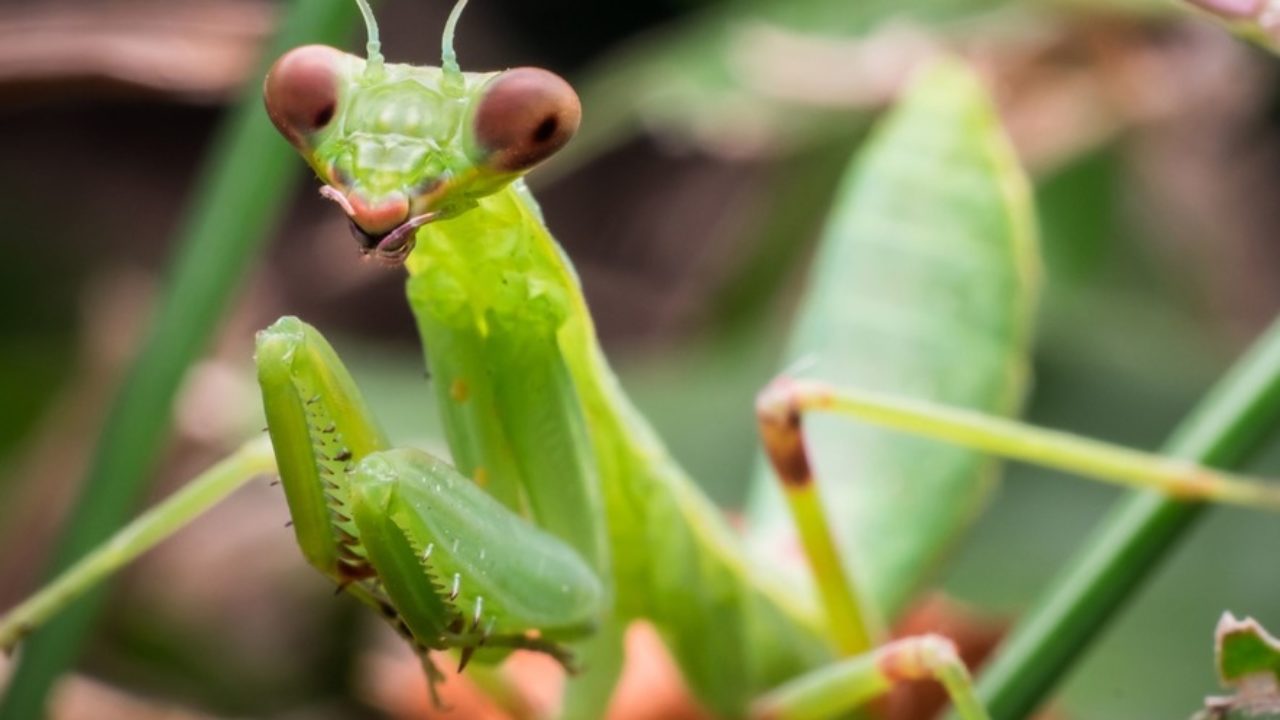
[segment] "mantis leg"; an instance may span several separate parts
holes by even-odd
[[[857,585],[847,576],[834,543],[803,441],[800,409],[792,402],[791,385],[775,382],[758,398],[757,409],[763,442],[775,469],[810,563],[835,646],[844,657],[823,668],[804,674],[767,693],[751,705],[751,717],[760,720],[821,720],[838,717],[888,692],[898,682],[932,678],[943,685],[962,720],[986,720],[989,716],[977,699],[970,675],[952,642],[938,634],[902,638],[871,649],[884,635],[878,619],[870,615],[870,605],[857,596]]]
[[[1086,438],[969,411],[876,392],[780,377],[763,390],[756,400],[761,438],[782,486],[810,562],[835,643],[846,659],[797,679],[770,693],[754,707],[758,717],[774,719],[825,718],[856,706],[885,692],[894,682],[931,676],[945,686],[959,715],[967,720],[988,717],[975,698],[968,674],[950,642],[938,636],[922,636],[895,641],[865,653],[881,631],[842,566],[821,503],[803,436],[803,415],[807,412],[829,412],[1015,459],[1078,473],[1114,483],[1157,490],[1186,499],[1215,501],[1280,510],[1280,487]]]
[[[757,398],[757,413],[767,448],[784,484],[802,466],[808,468],[801,437],[802,413],[827,412],[997,455],[1003,458],[1033,463],[1129,487],[1156,490],[1186,501],[1211,501],[1269,510],[1280,510],[1280,486],[1256,479],[1223,472],[1178,459],[1165,457],[1059,431],[1049,430],[986,414],[873,391],[778,377]]]
[[[758,699],[750,708],[753,720],[823,720],[840,716],[884,694],[899,682],[932,678],[943,685],[957,713],[962,720],[986,720],[990,717],[977,699],[969,673],[951,641],[938,635],[923,635],[895,640],[867,653],[848,658],[794,679]]]
[[[274,471],[275,463],[270,446],[264,437],[246,443],[233,453],[199,475],[182,488],[117,532],[114,536],[70,567],[29,598],[0,617],[0,649],[9,650],[27,634],[54,616],[75,599],[112,574],[184,527],[254,477]]]

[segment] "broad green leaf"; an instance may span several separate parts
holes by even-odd
[[[930,67],[877,129],[849,171],[832,207],[786,359],[794,374],[1000,414],[1017,412],[1025,388],[1039,268],[1030,191],[981,84],[966,68],[953,62]],[[951,540],[979,510],[994,477],[995,465],[972,452],[828,417],[810,415],[803,423],[821,494],[849,573],[856,578],[861,595],[886,618],[894,615]],[[755,480],[747,521],[757,552],[794,566],[795,535],[774,482],[762,465]]]

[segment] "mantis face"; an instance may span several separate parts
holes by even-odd
[[[402,261],[412,248],[416,229],[433,220],[452,216],[473,207],[477,198],[496,192],[559,150],[577,130],[581,114],[579,99],[567,82],[549,71],[524,66],[497,73],[477,74],[366,60],[328,46],[310,45],[287,52],[273,65],[265,81],[264,100],[274,126],[300,151],[325,185],[321,194],[341,205],[364,252],[391,263]]]

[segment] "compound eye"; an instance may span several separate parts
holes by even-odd
[[[337,49],[321,45],[307,45],[290,51],[279,58],[269,70],[264,85],[264,100],[268,114],[277,128],[295,145],[304,145],[309,136],[329,125],[337,112],[339,72],[345,55]]]
[[[578,96],[567,82],[553,73],[538,68],[522,67],[503,72],[487,82],[471,120],[471,156],[478,162],[500,172],[523,172],[545,160],[566,144],[577,131],[581,118],[581,106]]]

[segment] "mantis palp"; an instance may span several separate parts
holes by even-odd
[[[619,387],[601,351],[574,271],[552,237],[520,177],[569,141],[581,118],[577,97],[566,82],[543,70],[520,68],[497,73],[462,73],[451,48],[461,2],[446,27],[441,68],[389,64],[382,60],[373,16],[363,4],[370,35],[366,60],[322,45],[299,48],[279,59],[265,82],[267,112],[324,183],[323,193],[347,214],[364,253],[409,270],[408,294],[426,350],[453,463],[389,446],[340,361],[316,330],[288,317],[259,334],[257,361],[274,454],[303,556],[345,590],[383,614],[421,654],[433,685],[440,672],[427,653],[456,649],[460,663],[498,660],[513,648],[548,653],[577,673],[565,695],[565,716],[601,717],[622,661],[621,632],[631,620],[648,619],[658,628],[697,699],[722,716],[831,718],[876,696],[900,679],[936,677],[966,720],[985,717],[950,641],[933,635],[884,643],[883,621],[859,589],[841,528],[848,509],[817,495],[814,466],[801,431],[805,412],[832,411],[990,451],[1195,497],[1276,507],[1278,493],[1244,480],[994,418],[866,390],[781,378],[759,396],[760,426],[815,576],[816,598],[792,591],[751,559],[718,511],[675,464]],[[1023,310],[1035,292],[1034,251],[1022,178],[991,121],[964,178],[999,209],[987,240],[1011,246],[998,297]],[[989,115],[977,84],[965,71],[946,65],[928,75],[881,132],[889,137],[922,122],[949,123],[948,111]],[[982,410],[1012,412],[1022,388],[1029,319],[1020,309],[998,333],[984,381],[993,400]],[[8,644],[65,598],[62,594],[18,608],[0,624],[0,644]],[[240,474],[263,469],[259,447],[233,462]],[[141,549],[133,544],[115,560],[85,565],[99,575]],[[177,511],[157,514],[169,528],[182,524]]]

